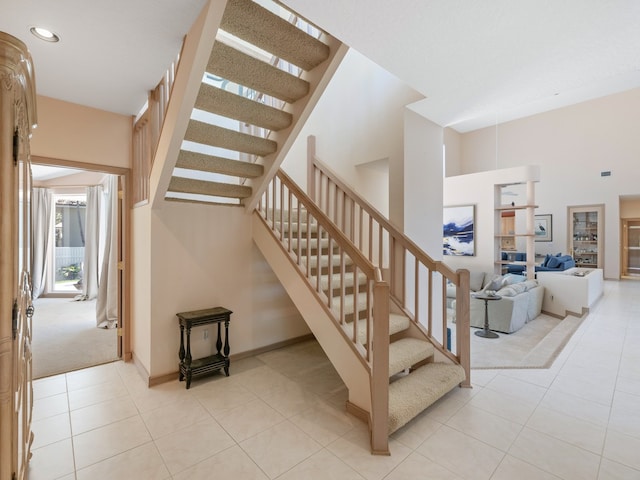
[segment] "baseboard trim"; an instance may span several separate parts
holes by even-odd
[[[150,377],[149,374],[144,366],[137,357],[133,351],[131,354],[132,360],[139,374],[145,382],[149,387],[149,381]]]
[[[346,403],[346,411],[357,418],[365,423],[371,428],[370,421],[370,417],[369,412],[347,400]]]
[[[230,355],[231,370],[233,367],[233,362],[258,355],[264,353],[307,341],[316,338],[311,334],[307,334],[302,336],[278,342],[265,346],[239,353]],[[152,377],[147,374],[145,368],[136,359],[134,354],[134,361],[144,379],[147,381],[148,387],[152,387],[164,383],[175,380],[179,374],[179,369],[169,373]],[[146,376],[141,373],[145,372]]]

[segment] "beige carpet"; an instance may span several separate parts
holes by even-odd
[[[475,335],[476,328],[471,328],[471,369],[492,369],[549,368],[553,362],[580,325],[586,316],[580,317],[569,316],[562,320],[548,315],[542,314],[516,332],[510,334],[498,333],[500,338],[494,339],[481,338]],[[455,340],[455,324],[452,333],[452,344]]]
[[[95,315],[96,301],[77,302],[67,298],[39,298],[34,302],[33,333],[32,349],[33,355],[33,378],[39,378],[75,370],[117,360],[116,329],[100,329],[96,327]]]

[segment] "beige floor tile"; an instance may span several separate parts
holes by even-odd
[[[603,457],[600,467],[598,480],[635,480],[640,479],[640,471],[610,460]]]
[[[34,400],[35,400],[60,394],[67,392],[66,378],[64,374],[33,380],[33,390]]]
[[[504,457],[504,452],[459,431],[445,425],[425,441],[416,451],[426,457],[462,477],[471,480],[478,480],[489,479],[492,474]]]
[[[516,397],[527,402],[536,404],[540,402],[547,390],[543,387],[505,375],[498,375],[495,379],[490,382],[485,388]]]
[[[640,378],[630,378],[622,376],[619,376],[617,380],[616,387],[616,391],[620,391],[640,397]]]
[[[543,470],[554,474],[566,480],[589,480],[597,478],[600,456],[550,436],[525,427],[510,449],[509,454]]]
[[[50,480],[59,478],[74,472],[74,466],[73,449],[71,439],[66,439],[32,451],[33,455],[30,461],[28,476],[29,480]]]
[[[33,414],[32,421],[36,421],[61,414],[69,411],[68,398],[66,392],[34,400],[33,405]]]
[[[329,445],[327,449],[337,457],[368,480],[379,480],[383,478],[396,468],[403,460],[409,456],[411,450],[399,442],[393,439],[389,439],[389,444],[390,456],[378,455],[371,455],[369,431],[366,425],[359,425],[346,434]]]
[[[568,416],[547,408],[542,407],[537,409],[527,423],[527,427],[549,435],[553,437],[592,452],[599,455],[601,454],[604,443],[606,432],[606,428],[574,417]]]
[[[146,412],[141,415],[152,437],[156,439],[199,422],[210,418],[209,414],[195,398],[187,398],[180,402],[168,405]]]
[[[577,377],[563,376],[558,376],[550,388],[550,391],[554,391],[571,394],[571,395],[607,406],[610,406],[613,398],[614,387],[610,385],[604,385],[601,387],[595,384],[589,379],[584,376]]]
[[[291,417],[290,421],[296,425],[320,444],[325,446],[342,436],[352,429],[359,420],[342,410],[326,402],[317,402],[313,408],[301,414]]]
[[[502,375],[510,377],[545,388],[548,388],[554,380],[558,374],[559,367],[552,368],[540,369],[506,370],[500,373]]]
[[[460,410],[450,419],[445,424],[457,430],[503,451],[506,452],[522,429],[522,425],[505,419],[481,409],[467,405]]]
[[[147,412],[164,406],[177,403],[194,395],[185,388],[185,383],[176,381],[166,383],[149,388],[146,388],[142,391],[132,392],[132,397],[138,408],[141,413]]]
[[[278,478],[278,480],[297,480],[301,479],[310,480],[364,480],[364,478],[330,452],[325,449],[323,449],[297,465],[287,472]]]
[[[640,439],[636,437],[632,437],[612,430],[608,430],[603,455],[606,458],[640,471],[640,457],[637,452],[640,452]]]
[[[77,435],[124,419],[138,415],[138,410],[129,396],[124,396],[119,398],[99,403],[82,408],[74,410],[70,413],[71,420],[71,424],[73,435]]]
[[[385,480],[422,480],[426,479],[433,480],[459,480],[462,478],[451,471],[441,466],[429,459],[417,453],[412,453],[395,468],[389,475],[385,477]]]
[[[615,396],[609,421],[608,428],[632,437],[640,438],[640,397],[622,392],[617,392]]]
[[[156,445],[170,473],[174,475],[234,445],[234,441],[214,419],[210,418],[155,440]]]
[[[66,374],[68,391],[72,391],[89,387],[103,383],[120,380],[120,377],[115,362],[105,364],[76,371],[70,372]]]
[[[535,410],[537,402],[523,399],[508,393],[501,392],[487,388],[481,391],[469,401],[469,405],[474,407],[479,408],[512,422],[524,425]]]
[[[439,429],[443,424],[434,420],[430,416],[423,412],[406,425],[401,428],[392,434],[392,438],[393,438],[413,450],[414,450]]]
[[[235,445],[189,468],[178,474],[173,476],[173,480],[210,480],[215,477],[216,478],[235,480],[268,480],[268,478],[240,447]]]
[[[83,469],[80,469],[77,473],[77,480],[95,480],[132,479],[157,480],[169,479],[171,476],[153,442],[148,443],[124,452]]]
[[[296,383],[267,366],[264,366],[247,371],[237,375],[235,377],[241,384],[254,393],[259,396],[267,394],[275,390],[283,388]]]
[[[602,426],[606,426],[609,419],[610,411],[610,406],[581,398],[569,393],[565,393],[560,391],[550,390],[540,403],[540,407],[547,408],[559,412],[559,413],[581,419]]]
[[[491,480],[559,480],[560,477],[544,471],[528,463],[509,455],[507,455],[500,464],[491,478]]]
[[[71,431],[69,417],[69,413],[67,412],[40,420],[32,423],[32,431],[34,434],[34,440],[32,448],[36,449],[71,437]]]
[[[74,450],[77,469],[81,469],[151,441],[151,438],[142,420],[138,415],[87,432],[73,437]]]
[[[290,383],[281,388],[273,390],[268,393],[261,395],[261,399],[285,417],[289,418],[305,412],[314,408],[321,403],[321,397],[312,392],[295,383]]]
[[[323,447],[292,423],[285,421],[240,443],[240,446],[262,470],[271,478],[275,478],[311,456]]]
[[[73,410],[115,399],[128,395],[128,392],[121,379],[118,379],[95,385],[69,392],[69,402],[70,410]]]
[[[215,418],[225,415],[228,410],[239,407],[257,399],[256,395],[238,382],[234,383],[219,383],[213,384],[204,389],[194,390],[194,395],[208,412]]]
[[[481,369],[477,370],[471,370],[471,382],[474,387],[484,387],[497,376],[501,372],[498,370],[490,370]]]
[[[256,399],[248,403],[227,411],[224,415],[217,419],[220,424],[233,438],[236,442],[240,442],[253,436],[284,421],[286,419],[279,413],[260,399]]]

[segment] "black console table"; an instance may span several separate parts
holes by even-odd
[[[230,350],[228,329],[230,320],[231,311],[223,307],[217,307],[208,309],[187,312],[177,313],[180,328],[179,373],[179,381],[186,379],[186,389],[190,388],[192,377],[212,373],[223,368],[226,376],[229,376],[229,354]],[[217,339],[216,343],[217,353],[206,357],[194,360],[191,354],[190,340],[191,328],[213,323],[217,323]],[[221,323],[224,323],[224,350],[221,329]],[[184,332],[186,328],[186,349],[185,351]]]

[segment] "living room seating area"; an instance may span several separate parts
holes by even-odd
[[[535,271],[538,272],[542,271],[547,272],[560,272],[576,266],[575,261],[572,256],[560,253],[555,255],[547,254],[541,264],[535,266]],[[507,272],[514,274],[522,274],[526,269],[526,265],[520,264],[511,264],[507,266]],[[526,252],[517,252],[511,255],[516,262],[526,262]],[[502,260],[507,261],[509,258],[506,252],[502,252]]]
[[[498,301],[489,302],[488,309],[490,330],[506,333],[512,333],[519,330],[528,322],[535,319],[541,313],[544,296],[544,287],[535,280],[526,280],[525,276],[514,274],[508,274],[500,276],[493,273],[470,271],[470,280],[471,299],[470,306],[470,326],[478,328],[484,328],[485,308],[484,302],[473,298],[474,294],[482,292],[493,291],[502,298]],[[447,286],[447,296],[452,308],[455,312],[455,287]]]

